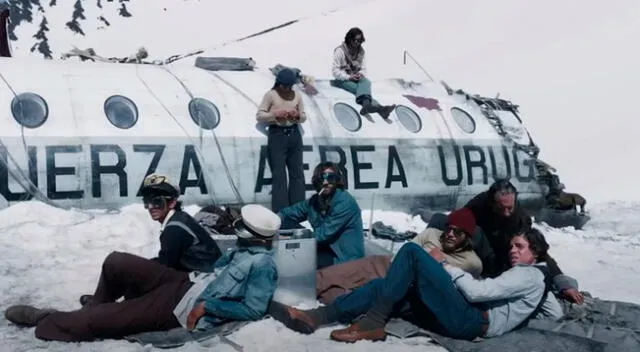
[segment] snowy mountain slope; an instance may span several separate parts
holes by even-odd
[[[311,2],[298,2],[282,0],[263,1],[239,0],[232,1],[210,0],[156,0],[152,1],[136,0],[11,0],[11,18],[13,22],[10,28],[13,52],[16,56],[33,55],[58,59],[61,53],[68,51],[74,46],[84,49],[91,47],[100,55],[108,57],[130,55],[143,45],[154,59],[164,59],[171,55],[213,45],[244,36],[293,20],[322,15],[340,7],[356,6],[367,1],[362,0],[338,1],[334,0]],[[48,52],[30,49],[41,42],[48,44]],[[39,39],[33,37],[37,32],[47,37]]]

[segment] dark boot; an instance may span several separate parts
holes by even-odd
[[[301,310],[278,302],[272,301],[268,308],[268,314],[272,316],[274,319],[279,321],[292,330],[305,334],[311,334],[320,326],[336,322],[337,320],[337,312],[333,306],[331,305],[308,310]]]
[[[389,105],[387,106],[379,106],[378,109],[378,113],[383,119],[387,120],[389,117],[389,116],[394,110],[396,106],[397,105]]]
[[[364,99],[362,102],[362,109],[360,110],[360,114],[363,115],[375,113],[378,113],[383,119],[387,120],[389,116],[396,106],[395,105],[385,106],[374,104],[368,99]]]
[[[16,305],[10,307],[6,309],[5,314],[6,319],[17,325],[27,326],[31,327],[37,325],[39,321],[40,321],[50,314],[57,311],[53,309],[39,309],[32,306],[24,305]]]
[[[93,296],[94,295],[89,295],[88,294],[80,296],[79,301],[82,306],[84,306],[88,303],[89,303]]]

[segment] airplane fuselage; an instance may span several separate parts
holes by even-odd
[[[34,61],[0,59],[0,70],[4,79],[0,84],[0,113],[3,128],[0,133],[0,193],[7,204],[42,197],[62,205],[83,208],[116,208],[139,201],[139,191],[143,178],[150,173],[166,174],[182,191],[185,204],[270,202],[271,171],[267,160],[265,127],[255,122],[256,105],[274,82],[269,71],[224,72],[203,70],[189,65],[161,67],[151,65]],[[319,94],[311,96],[302,93],[308,120],[302,126],[304,149],[303,156],[308,195],[312,194],[311,171],[318,162],[330,160],[339,163],[347,174],[347,188],[366,210],[375,196],[375,208],[406,210],[418,207],[449,209],[459,206],[476,194],[485,190],[495,177],[510,177],[519,190],[521,201],[536,206],[541,204],[541,190],[536,180],[534,158],[498,134],[477,105],[462,94],[451,94],[439,83],[413,83],[392,79],[374,82],[374,96],[383,103],[402,106],[391,115],[391,124],[376,116],[360,116],[352,95],[321,80],[314,82]],[[198,125],[196,115],[207,120]],[[518,133],[529,136],[522,125]]]

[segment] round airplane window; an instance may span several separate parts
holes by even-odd
[[[354,108],[349,105],[345,103],[336,103],[333,108],[335,116],[340,124],[347,130],[351,132],[355,132],[359,130],[362,126],[362,122],[361,118],[359,114]]]
[[[47,103],[42,97],[34,93],[27,92],[19,94],[12,99],[11,106],[12,115],[17,122],[21,125],[28,128],[35,128],[39,127],[47,121],[49,111]]]
[[[410,108],[403,105],[397,105],[395,111],[399,121],[407,130],[413,133],[416,133],[420,131],[422,127],[422,123],[420,118],[418,114]]]
[[[208,130],[212,130],[216,128],[220,121],[220,114],[218,109],[215,104],[208,100],[203,98],[193,98],[189,103],[188,107],[190,115],[194,122],[199,126],[204,129]]]
[[[124,96],[118,95],[114,95],[108,98],[107,98],[104,104],[104,112],[110,122],[117,128],[126,129],[133,127],[136,123],[138,119],[138,110],[134,102],[130,99]]]
[[[470,134],[474,132],[476,128],[476,125],[474,120],[468,113],[463,110],[459,108],[453,107],[451,111],[452,116],[455,121],[463,131]]]

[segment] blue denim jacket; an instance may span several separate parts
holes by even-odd
[[[228,321],[243,321],[258,320],[266,314],[267,308],[276,288],[278,279],[276,265],[272,251],[265,248],[257,247],[241,247],[224,254],[214,265],[215,271],[219,273],[214,281],[212,281],[196,300],[196,304],[205,300],[205,315],[197,324],[198,329],[219,325]]]
[[[298,223],[308,220],[313,228],[318,243],[328,244],[335,254],[337,258],[334,264],[362,258],[365,256],[364,247],[363,224],[362,219],[361,210],[355,199],[346,191],[341,189],[337,189],[331,200],[329,213],[324,216],[315,210],[315,208],[310,204],[310,200],[304,200],[283,209],[278,213],[282,220],[288,219]]]

